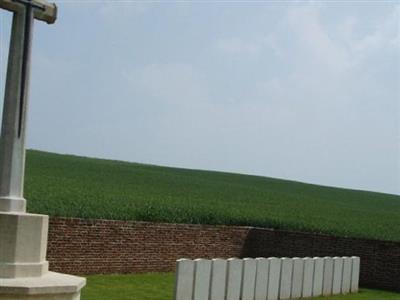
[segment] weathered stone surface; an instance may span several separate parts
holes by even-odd
[[[279,299],[283,299],[282,300],[291,298],[292,277],[293,271],[293,260],[290,258],[282,258],[281,261],[282,265],[281,266],[281,275],[280,286]]]
[[[39,277],[8,279],[0,279],[0,299],[5,300],[12,299],[35,300],[39,299],[44,300],[78,300],[80,296],[80,291],[87,282],[84,278],[68,275],[51,272],[48,272],[44,275]]]
[[[347,294],[350,292],[351,280],[352,260],[350,257],[343,257],[343,269],[342,282],[342,286],[341,293],[343,294]]]
[[[322,295],[323,286],[324,266],[324,259],[319,257],[315,257],[314,259],[313,257],[314,263],[314,278],[313,293],[313,297],[317,297]]]
[[[194,288],[193,296],[193,300],[209,300],[210,283],[211,275],[211,262],[210,260],[202,259],[197,259],[194,261],[195,265]]]
[[[211,285],[210,300],[225,300],[226,277],[227,269],[227,261],[222,259],[213,259],[212,262]]]
[[[242,272],[242,268],[243,262],[241,259],[231,258],[228,261],[227,282],[227,289],[226,294],[227,292],[226,300],[239,300],[241,296],[241,290]]]
[[[26,118],[20,119],[20,116],[26,116],[28,95],[29,89],[25,89],[25,94],[21,97],[21,88],[23,82],[29,83],[29,72],[22,76],[23,64],[30,68],[30,60],[23,61],[24,53],[28,59],[30,52],[30,47],[24,48],[26,20],[23,13],[15,13],[13,19],[7,73],[4,98],[2,125],[0,141],[0,211],[7,212],[18,212],[22,213],[26,212],[26,201],[23,196],[25,161],[25,130]],[[21,104],[21,98],[25,100]],[[30,35],[25,38],[31,39]]]
[[[48,270],[48,263],[46,260],[47,235],[48,229],[48,216],[43,215],[29,214],[5,213],[0,213],[0,278],[38,277],[44,275]]]
[[[39,9],[41,10],[35,9],[34,12],[34,16],[36,19],[44,21],[48,23],[48,24],[52,24],[56,21],[57,17],[57,6],[53,3],[48,3],[47,1],[43,0],[35,0],[34,2],[40,5],[45,9]],[[0,2],[0,8],[2,8],[6,9],[10,11],[20,11],[22,7],[12,0],[3,0],[1,1]]]
[[[267,298],[268,287],[269,267],[269,261],[265,258],[256,258],[257,267],[256,268],[257,272],[256,277],[255,300],[266,300]]]
[[[193,290],[194,266],[194,261],[186,259],[181,259],[177,261],[176,271],[175,294],[175,300],[192,300]]]
[[[48,216],[30,214],[26,213],[26,201],[23,196],[25,168],[25,146],[27,114],[28,109],[32,29],[34,18],[45,20],[50,23],[54,22],[56,18],[56,4],[51,5],[44,0],[23,1],[0,0],[0,8],[8,9],[13,12],[13,19],[9,53],[6,84],[4,98],[3,115],[0,142],[0,299],[40,300],[78,300],[80,296],[80,291],[86,282],[83,278],[56,273],[48,272],[48,263],[46,259],[48,224]],[[43,9],[31,9],[33,4],[40,4]]]
[[[254,300],[255,285],[256,279],[256,263],[255,259],[249,258],[244,258],[243,261],[243,274],[241,291],[242,297],[241,295],[241,300]]]
[[[293,265],[292,284],[291,299],[297,299],[301,298],[302,294],[303,278],[304,265],[303,260],[302,258],[296,258],[298,257],[294,258],[293,259]]]
[[[324,259],[324,263],[323,282],[323,296],[328,296],[332,295],[333,275],[333,258],[331,257],[325,257]]]
[[[4,296],[4,298],[0,298],[2,300],[80,300],[80,291],[79,293],[71,294],[65,294],[45,295],[36,295],[34,296],[20,295]]]
[[[334,257],[333,260],[334,261],[333,266],[333,277],[332,294],[335,295],[341,294],[342,283],[343,263],[343,258],[339,257]]]
[[[303,277],[302,296],[303,298],[307,298],[312,297],[313,282],[314,270],[314,259],[312,258],[305,258],[303,259],[304,269]]]
[[[184,259],[178,261],[175,295],[175,300],[278,300],[317,297],[321,295],[328,296],[334,294],[346,293],[353,286],[354,290],[358,290],[358,286],[360,263],[359,257],[341,257],[307,258],[259,258],[255,259],[249,258],[242,259],[232,258],[227,260],[219,259],[208,260],[200,259],[193,261]]]
[[[360,258],[355,256],[353,256],[352,258],[351,256],[352,262],[352,266],[351,285],[351,292],[354,293],[358,292],[359,288],[359,284],[360,268]]]
[[[48,216],[22,213],[2,213],[0,215],[0,300],[16,299],[23,300],[79,300],[81,288],[85,285],[85,279],[79,277],[50,272],[48,272],[48,263],[46,260],[46,254],[48,223]]]
[[[268,294],[268,300],[277,300],[279,297],[280,276],[281,272],[281,259],[277,258],[268,258],[269,264],[269,273]]]

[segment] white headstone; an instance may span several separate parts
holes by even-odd
[[[226,300],[239,300],[241,296],[241,292],[242,270],[242,259],[230,258],[227,263],[227,289],[226,294],[227,292]]]
[[[291,297],[292,278],[293,270],[293,260],[290,258],[282,258],[281,261],[282,264],[281,269],[280,294],[279,292],[280,297],[279,298],[283,300],[292,298]]]
[[[308,257],[303,259],[304,267],[303,279],[302,296],[303,298],[307,298],[312,297],[313,282],[314,270],[314,259],[312,258],[308,258]]]
[[[333,258],[331,257],[325,257],[324,260],[324,266],[323,285],[323,296],[328,296],[332,295],[333,275]]]
[[[353,256],[352,258],[351,256],[352,262],[352,266],[351,285],[351,292],[354,293],[358,292],[359,288],[359,284],[360,268],[360,258],[355,256]]]
[[[352,260],[350,257],[344,257],[343,260],[343,267],[342,284],[342,288],[341,293],[344,294],[348,294],[350,291],[351,280]]]
[[[210,300],[225,300],[226,279],[227,267],[227,261],[222,259],[213,259],[212,262],[211,288],[210,296]]]
[[[211,275],[211,262],[210,260],[202,259],[197,259],[193,262],[195,262],[195,270],[194,285],[193,300],[209,300],[210,283]]]
[[[186,259],[179,259],[177,262],[176,271],[175,294],[175,300],[192,300],[193,290],[194,266],[194,261]]]
[[[313,293],[313,297],[318,297],[322,295],[323,284],[324,264],[324,259],[319,257],[315,257],[314,259],[313,257],[314,263],[314,268]]]
[[[241,300],[254,300],[255,285],[256,277],[256,260],[251,258],[244,258],[243,261],[243,274],[242,283]]]
[[[279,296],[280,279],[281,269],[281,259],[277,258],[268,258],[269,266],[269,270],[268,291],[268,295],[267,299],[270,300],[278,300]]]
[[[342,284],[343,263],[343,258],[341,257],[334,257],[333,260],[334,260],[334,264],[333,269],[334,267],[333,275],[333,279],[332,294],[335,295],[341,294]]]
[[[293,258],[293,267],[292,284],[291,299],[297,299],[301,298],[302,294],[303,282],[303,278],[304,266],[303,259],[301,258],[295,257],[297,258]]]
[[[256,259],[257,265],[256,281],[255,296],[255,300],[266,300],[267,298],[268,287],[269,267],[269,261],[265,258],[258,258]]]

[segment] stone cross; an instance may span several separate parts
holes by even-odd
[[[34,18],[51,24],[55,22],[57,15],[57,9],[55,4],[50,4],[43,0],[0,0],[0,8],[6,9],[14,13],[13,19],[8,62],[1,135],[0,142],[0,211],[9,212],[25,212],[26,208],[26,201],[23,196],[24,175],[25,163],[25,138],[26,120],[29,92],[29,85],[31,46],[33,23]]]
[[[0,145],[0,300],[56,300],[79,300],[81,290],[85,284],[85,279],[78,277],[49,271],[49,266],[46,256],[49,219],[48,215],[32,214],[26,213],[26,202],[23,196],[25,156],[25,135],[29,88],[30,62],[32,31],[34,18],[51,24],[55,22],[57,13],[56,4],[50,4],[43,0],[0,0],[0,7],[14,12],[9,54]]]

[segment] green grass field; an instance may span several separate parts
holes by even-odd
[[[172,168],[48,153],[28,150],[25,195],[28,200],[28,208],[29,212],[42,213],[56,216],[134,220],[164,222],[240,225],[247,225],[316,232],[330,233],[345,236],[362,237],[400,241],[400,196],[327,187],[262,177],[216,172]]]
[[[173,300],[174,275],[170,273],[166,274],[160,273],[153,274],[127,275],[96,275],[88,277],[88,283],[87,287],[83,289],[82,300],[169,300]],[[358,294],[343,296],[316,298],[312,299],[353,300],[400,300],[400,294],[362,289]]]

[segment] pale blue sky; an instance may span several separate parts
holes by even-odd
[[[28,147],[49,151],[172,166],[229,171],[270,176],[320,184],[400,194],[400,3],[395,1],[268,2],[220,1],[173,2],[93,1],[57,1],[60,19],[52,26],[39,22],[35,23],[28,139]],[[1,69],[0,92],[3,96],[6,52],[8,44],[11,15],[3,11],[0,15]]]

